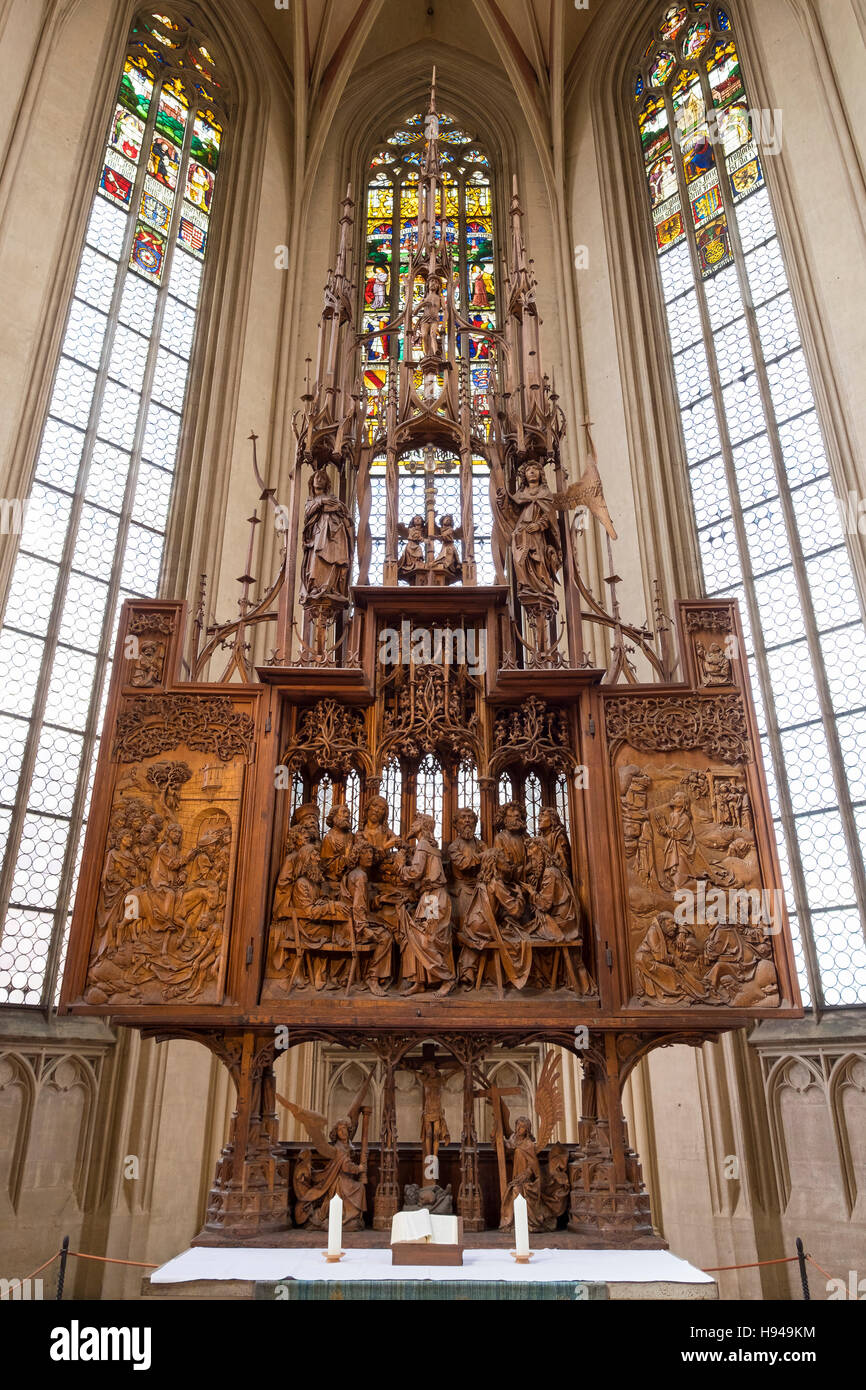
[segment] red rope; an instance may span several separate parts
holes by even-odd
[[[704,1269],[703,1272],[721,1272],[746,1268],[751,1268],[795,1261],[800,1257],[794,1256],[756,1262]]]

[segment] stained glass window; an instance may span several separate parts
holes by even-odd
[[[119,609],[124,598],[157,593],[200,291],[226,128],[224,75],[209,39],[172,9],[170,13],[142,12],[134,23],[105,139],[104,152],[36,465],[31,495],[0,634],[0,662],[6,677],[0,696],[0,840],[5,850],[0,881],[0,1002],[37,1005],[51,1000],[59,973],[77,875]]]
[[[674,10],[669,6],[639,67],[653,91],[637,104],[637,132],[643,160],[706,594],[739,598],[787,898],[803,990],[820,1007],[866,1003],[864,844],[866,840],[866,784],[863,777],[864,689],[866,640],[849,552],[765,177],[765,160],[773,151],[773,130],[752,127],[773,113],[751,113],[730,15],[719,7],[693,4]],[[677,59],[661,74],[659,44]]]
[[[403,309],[401,282],[417,239],[419,171],[425,143],[422,117],[416,115],[407,118],[372,154],[365,209],[365,262],[363,267],[361,316],[363,381],[367,397],[367,433],[373,443],[382,424],[393,363],[403,360],[406,349],[401,328],[387,331]],[[492,192],[489,159],[479,143],[446,114],[439,116],[440,159],[445,177],[444,238],[451,250],[457,283],[456,304],[474,328],[483,331],[497,327],[497,311]],[[437,516],[450,515],[458,528],[463,514],[459,460],[433,449],[400,460],[399,523],[406,528],[417,514],[426,519],[429,505]],[[493,349],[489,340],[472,332],[459,335],[458,354],[479,436],[487,437],[491,421]],[[472,499],[467,508],[474,518],[477,583],[493,583],[494,572],[490,544],[489,465],[482,456],[472,460]],[[369,583],[382,583],[385,558],[385,462],[380,460],[371,465],[371,556]],[[422,293],[419,280],[414,293]]]

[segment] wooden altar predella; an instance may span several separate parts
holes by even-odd
[[[394,343],[388,387],[371,415],[361,382],[350,267],[351,197],[343,202],[338,259],[326,286],[314,375],[296,418],[296,472],[308,496],[286,509],[256,471],[264,509],[278,529],[281,560],[275,579],[252,598],[255,513],[237,620],[207,624],[204,599],[191,623],[184,602],[128,600],[123,607],[63,986],[61,1011],[106,1016],[160,1039],[196,1039],[226,1064],[237,1086],[237,1106],[211,1193],[203,1238],[233,1244],[324,1224],[330,1194],[343,1195],[346,1227],[386,1229],[405,1199],[406,1152],[418,1153],[415,1201],[442,1206],[449,1199],[421,1160],[449,1142],[439,1096],[444,1075],[463,1073],[463,1118],[453,1202],[469,1233],[490,1224],[481,1173],[493,1173],[495,1225],[509,1226],[515,1193],[525,1194],[534,1230],[566,1230],[578,1246],[660,1245],[622,1112],[622,1088],[634,1064],[656,1046],[703,1042],[758,1018],[801,1015],[739,616],[734,601],[679,601],[668,619],[658,592],[652,629],[622,619],[611,558],[607,607],[588,588],[574,557],[581,525],[598,523],[614,538],[593,453],[579,482],[568,487],[559,453],[566,422],[541,363],[535,285],[515,182],[498,330],[468,320],[442,227],[443,189],[434,94],[427,119],[417,228],[388,340]],[[275,1060],[283,1049],[318,1039],[374,1054],[383,1080],[381,1131],[371,1137],[365,1094],[334,1125],[288,1100],[312,1141],[303,1149],[278,1144]],[[484,1069],[499,1049],[540,1042],[577,1054],[583,1073],[578,1142],[550,1144],[561,1117],[557,1051],[546,1053],[532,1115],[515,1117]],[[478,584],[472,493],[488,469],[495,583]],[[397,1135],[393,1078],[408,1066],[424,1084],[422,1135]],[[385,467],[386,527],[383,568],[371,584],[371,470]],[[469,391],[467,343],[483,339],[494,365],[495,389],[485,415]],[[400,475],[408,457],[426,469],[425,515],[401,516]],[[443,466],[460,472],[461,516],[436,514],[436,476]],[[474,1122],[479,1097],[492,1104],[495,1163],[484,1160]],[[607,669],[593,665],[583,645],[588,623],[606,630]],[[426,758],[441,774],[440,800],[424,807],[418,772]],[[263,625],[271,625],[270,660],[254,667],[252,643]],[[399,819],[384,792],[399,785]]]

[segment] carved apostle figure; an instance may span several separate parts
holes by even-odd
[[[484,853],[477,888],[466,912],[459,933],[460,944],[459,973],[461,981],[468,983],[472,980],[482,951],[495,949],[506,977],[517,989],[522,989],[528,980],[532,964],[532,951],[524,921],[526,914],[526,895],[518,877],[518,869],[505,848],[495,847]]]
[[[334,896],[339,892],[340,882],[347,868],[347,855],[354,838],[351,827],[351,813],[349,807],[343,802],[329,810],[326,820],[328,829],[322,840],[320,857],[325,881]]]
[[[99,935],[99,944],[96,953],[96,960],[111,951],[119,944],[123,934],[123,924],[128,912],[127,897],[138,881],[139,866],[133,850],[134,838],[130,831],[125,831],[120,834],[116,847],[109,850],[106,856],[103,872],[102,893],[97,930]],[[139,916],[133,899],[128,906],[131,913],[130,927]]]
[[[346,504],[333,495],[331,483],[325,468],[320,468],[312,474],[309,486],[309,497],[305,509],[303,529],[303,544],[304,550],[301,579],[301,602],[331,597],[348,600],[349,575],[354,551],[354,525]]]
[[[501,851],[510,862],[517,877],[522,877],[526,863],[527,838],[525,811],[519,802],[513,801],[506,804],[503,810],[503,824],[494,837],[494,848]]]
[[[572,871],[570,847],[567,834],[558,810],[551,806],[543,806],[538,815],[538,837],[545,845],[550,853],[551,859],[566,875],[570,876]]]
[[[414,908],[402,907],[400,913],[403,961],[403,993],[414,994],[423,990],[427,981],[440,981],[439,996],[450,994],[456,982],[451,941],[451,900],[448,893],[441,852],[434,838],[435,823],[432,817],[421,813],[416,818],[409,832],[409,839],[415,841],[414,854],[401,871],[402,881],[412,887],[418,896]]]
[[[367,841],[360,839],[348,849],[346,856],[346,871],[341,888],[341,900],[349,912],[353,947],[372,945],[374,949],[369,955],[365,978],[370,991],[377,995],[384,995],[392,972],[391,961],[394,939],[388,928],[371,915],[369,877],[376,859],[376,849]]]
[[[746,927],[731,923],[720,923],[712,929],[704,945],[704,955],[710,965],[706,982],[718,1001],[730,1005],[738,1004],[743,1006],[778,1002],[778,983],[773,959],[772,940],[761,927]]]
[[[320,844],[320,814],[318,805],[314,802],[306,802],[297,806],[292,814],[291,823],[291,828],[297,828],[309,844],[314,842],[318,848]]]
[[[280,897],[275,901],[272,943],[273,961],[277,970],[281,970],[294,951],[297,960],[307,949],[313,956],[313,985],[319,991],[328,983],[328,961],[326,956],[316,953],[316,948],[325,945],[348,946],[350,941],[348,925],[350,914],[347,907],[326,897],[318,848],[315,844],[305,843],[297,850],[293,864],[291,884],[280,889]]]

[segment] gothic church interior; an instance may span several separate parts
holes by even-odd
[[[669,1249],[717,1275],[722,1299],[796,1298],[795,1238],[832,1270],[856,1269],[866,1220],[865,408],[860,369],[866,350],[866,179],[860,147],[866,42],[864,0],[595,0],[174,0],[159,9],[130,0],[0,0],[0,269],[4,290],[0,569],[0,1228],[8,1272],[35,1269],[63,1231],[77,1251],[158,1265],[194,1241],[324,1240],[328,1197],[340,1193],[348,1232],[385,1232],[431,1153],[442,1166],[434,1198],[480,1238],[508,1242],[516,1189],[527,1195],[530,1230],[583,1246]],[[77,1298],[136,1297],[140,1270],[81,1260],[67,1276]]]

